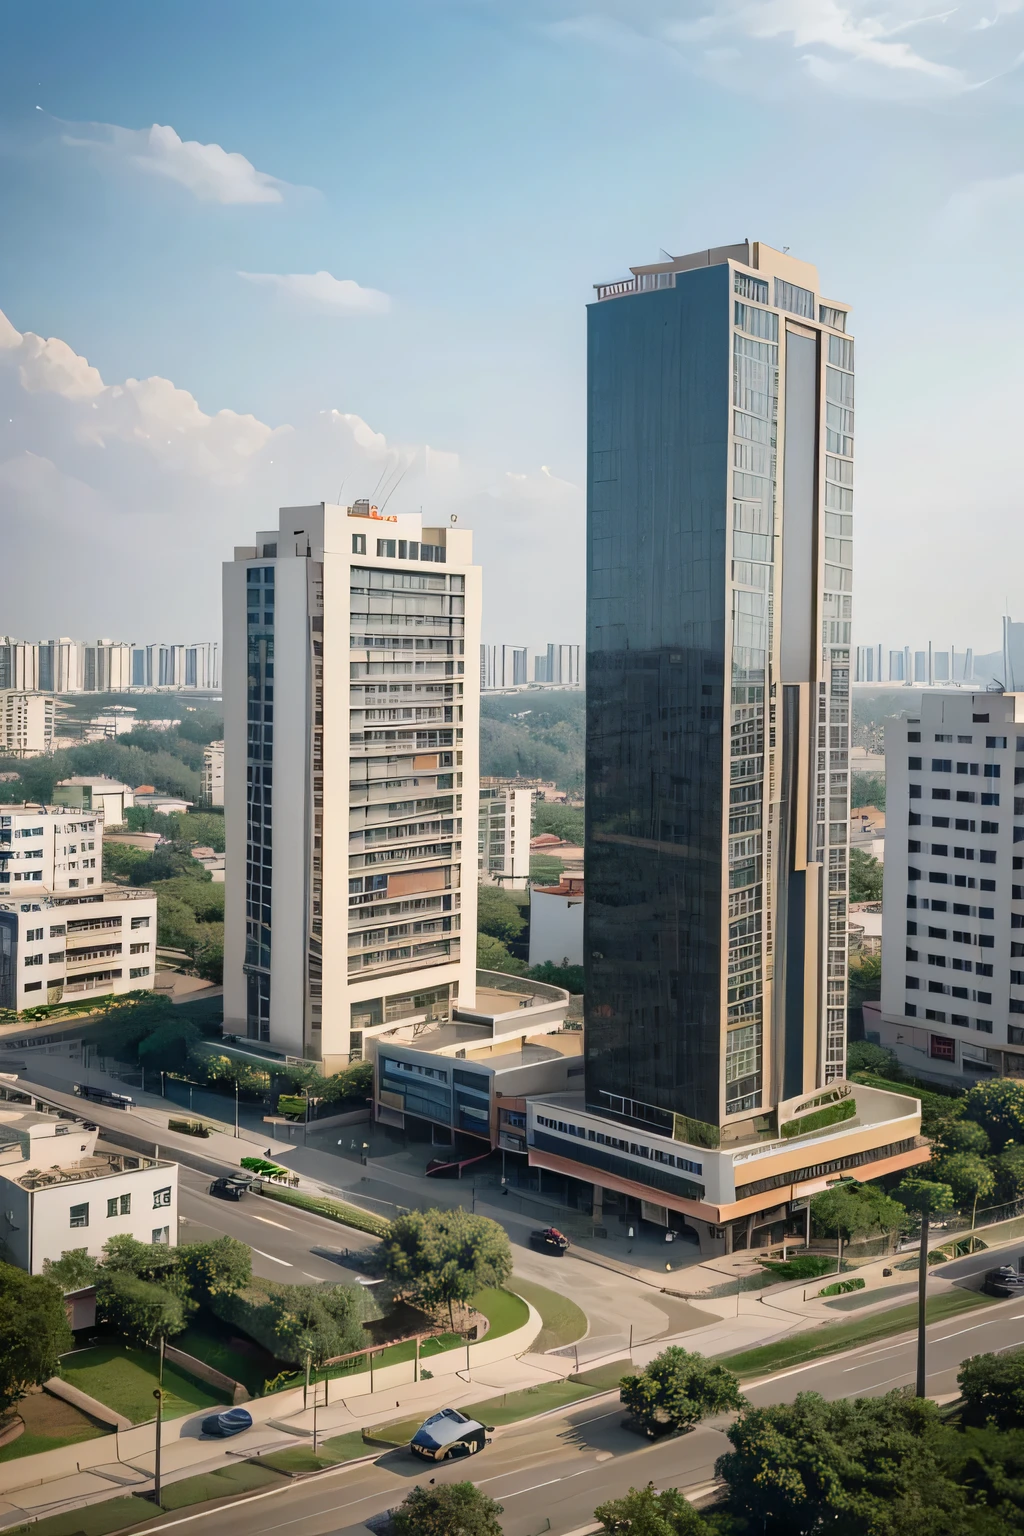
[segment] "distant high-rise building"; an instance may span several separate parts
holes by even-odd
[[[154,689],[214,691],[220,687],[218,643],[214,642],[137,646],[104,638],[93,643],[64,638],[33,643],[0,636],[0,686],[61,694],[84,692],[123,692]]]
[[[203,805],[223,807],[224,803],[224,741],[214,741],[204,748],[201,778],[200,800]]]
[[[489,782],[480,789],[478,857],[478,870],[480,882],[521,889],[528,885],[533,794],[531,788],[520,788],[498,782]]]
[[[927,1159],[906,1102],[845,1083],[854,402],[854,349],[845,306],[822,297],[815,267],[757,243],[743,243],[632,270],[632,278],[600,286],[589,314],[589,366],[585,986],[587,1016],[585,1093],[530,1103],[530,1162],[594,1182],[594,1206],[693,1229],[712,1250],[776,1241],[797,1217],[790,1203],[848,1169],[869,1177]]]
[[[42,693],[28,693],[11,690],[0,690],[0,755],[11,757],[33,757],[53,752],[54,724],[54,699]]]
[[[224,569],[225,828],[227,841],[225,936],[225,1021],[238,1032],[287,1053],[323,1061],[331,1071],[361,1056],[366,1033],[396,1022],[448,1015],[458,1000],[471,1007],[475,998],[479,707],[480,569],[472,563],[472,534],[458,527],[423,527],[418,513],[383,519],[365,500],[349,508],[327,505],[280,509],[280,529],[258,534]]]

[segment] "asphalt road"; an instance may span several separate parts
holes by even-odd
[[[651,1481],[658,1487],[698,1488],[712,1480],[715,1459],[730,1448],[722,1428],[707,1424],[680,1438],[651,1444],[624,1428],[622,1411],[609,1396],[564,1413],[501,1431],[480,1458],[431,1468],[404,1451],[389,1453],[376,1463],[331,1473],[279,1493],[259,1496],[233,1508],[212,1511],[217,1536],[265,1536],[289,1530],[300,1536],[366,1536],[364,1521],[399,1503],[417,1482],[462,1480],[468,1476],[505,1507],[501,1522],[507,1536],[564,1536],[590,1524],[596,1504]],[[816,1390],[828,1398],[876,1395],[914,1382],[916,1341],[911,1335],[780,1373],[746,1390],[754,1405],[793,1400],[799,1391]],[[1024,1344],[1024,1301],[1010,1300],[930,1327],[928,1392],[934,1396],[955,1391],[958,1364],[970,1354]],[[196,1515],[186,1522],[200,1527],[211,1515]]]

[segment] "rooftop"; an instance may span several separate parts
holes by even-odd
[[[84,1157],[78,1162],[66,1167],[55,1167],[47,1169],[30,1168],[19,1174],[7,1169],[0,1168],[0,1175],[28,1191],[33,1191],[108,1177],[143,1168],[172,1167],[171,1163],[138,1155],[104,1152]]]

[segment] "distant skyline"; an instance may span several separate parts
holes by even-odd
[[[382,0],[379,5],[176,0],[160,8],[43,0],[7,8],[0,33],[8,66],[0,117],[0,311],[0,544],[6,573],[0,628],[26,637],[218,633],[220,564],[255,522],[272,526],[278,505],[393,491],[390,506],[473,526],[484,571],[485,641],[527,644],[583,639],[585,306],[596,283],[658,256],[751,236],[817,263],[824,293],[851,303],[858,350],[855,636],[860,643],[939,643],[994,651],[1003,610],[1024,617],[1016,334],[1024,302],[1013,256],[1024,230],[1024,153],[1020,146],[1024,2],[973,0],[938,15],[916,0],[677,0],[594,0],[579,8],[560,0]]]

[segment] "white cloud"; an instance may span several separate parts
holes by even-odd
[[[339,279],[322,270],[312,274],[285,274],[238,272],[239,276],[252,283],[270,286],[286,297],[319,310],[339,314],[368,313],[377,314],[386,313],[391,305],[387,294],[371,288],[363,287],[351,279]]]
[[[550,638],[550,593],[535,581],[537,548],[559,575],[559,621],[566,634],[582,634],[583,576],[583,498],[576,489],[540,470],[507,476],[421,443],[393,443],[354,412],[327,408],[280,426],[226,409],[207,414],[189,392],[160,377],[112,384],[62,340],[20,333],[0,314],[0,540],[9,571],[28,571],[37,563],[41,538],[57,568],[74,573],[73,582],[7,583],[3,628],[31,637],[50,633],[117,634],[128,640],[179,634],[216,637],[220,628],[220,563],[259,529],[276,525],[278,507],[386,495],[389,511],[423,511],[426,523],[448,525],[451,514],[474,532],[477,555],[484,567],[487,638],[526,634],[539,645]]]
[[[991,233],[993,227],[1009,222],[1018,223],[1024,207],[1024,172],[1016,172],[1004,176],[981,178],[959,189],[950,196],[936,220],[939,234],[954,242],[973,236],[981,230]]]
[[[281,203],[289,184],[259,170],[241,153],[228,151],[218,144],[203,144],[196,141],[183,141],[172,127],[155,124],[146,129],[131,129],[109,124],[68,125],[85,131],[62,134],[63,143],[71,147],[85,149],[103,157],[149,174],[169,179],[185,187],[199,200],[224,204],[256,204]]]

